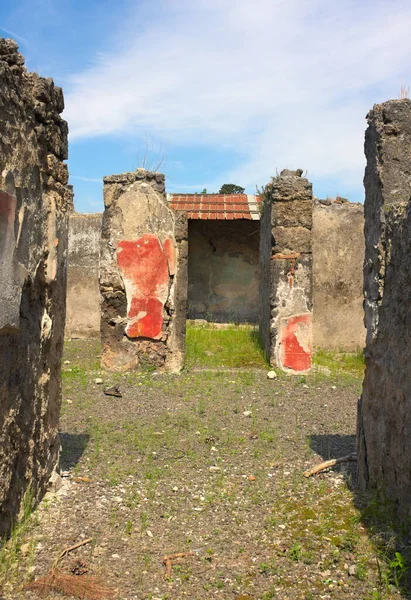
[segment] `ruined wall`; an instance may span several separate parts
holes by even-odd
[[[258,323],[259,309],[259,222],[246,220],[189,220],[188,289],[188,318],[193,319],[204,319],[215,322],[241,322]]]
[[[102,299],[101,331],[103,348],[102,363],[106,368],[127,370],[147,366],[163,367],[176,372],[183,367],[185,347],[185,325],[187,306],[187,214],[171,209],[166,199],[164,175],[139,169],[135,172],[104,177],[104,195],[105,209],[103,217],[101,255],[100,288]]]
[[[312,186],[306,179],[301,177],[302,170],[294,171],[284,170],[266,186],[260,234],[260,271],[261,275],[260,294],[261,307],[260,312],[260,333],[270,364],[292,372],[308,371],[311,367],[312,353],[312,259],[311,236],[313,203]]]
[[[98,337],[100,333],[100,298],[98,277],[99,273],[102,214],[84,214],[74,213],[70,216],[69,225],[68,250],[67,297],[66,337],[79,338]]]
[[[65,308],[67,233],[68,212],[72,209],[72,198],[67,186],[67,168],[63,161],[67,156],[67,124],[59,116],[64,107],[62,90],[54,86],[52,79],[44,79],[25,70],[24,59],[18,52],[15,41],[0,39],[0,345],[0,536],[4,534],[18,513],[23,495],[29,489],[38,500],[45,490],[50,475],[57,462],[59,449],[58,424],[61,396],[60,362],[62,351]]]
[[[312,245],[313,259],[313,341],[316,348],[333,351],[355,351],[364,346],[365,336],[363,305],[364,218],[364,210],[362,204],[355,204],[337,199],[333,201],[329,200],[315,201],[313,213]]]
[[[365,237],[366,241],[364,273],[365,314],[367,332],[366,351],[366,369],[362,396],[359,402],[357,440],[358,452],[359,481],[361,489],[375,489],[386,499],[391,500],[409,528],[411,513],[411,478],[410,474],[411,448],[409,441],[411,437],[411,363],[410,359],[411,321],[411,255],[410,250],[411,226],[411,100],[403,99],[375,105],[368,115],[368,125],[365,141],[366,167],[364,181],[366,194],[365,205]]]

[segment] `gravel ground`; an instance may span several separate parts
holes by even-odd
[[[63,375],[63,410],[61,422],[63,486],[56,494],[51,491],[2,557],[8,572],[3,577],[3,598],[8,600],[36,598],[33,591],[22,590],[21,583],[45,575],[62,549],[92,537],[92,541],[70,553],[59,563],[62,570],[96,577],[99,583],[114,590],[118,600],[168,600],[221,598],[225,600],[280,600],[341,599],[372,600],[406,597],[393,587],[394,573],[401,579],[401,567],[388,567],[384,559],[395,541],[387,528],[378,533],[371,524],[374,514],[356,493],[353,464],[306,479],[302,472],[319,462],[355,451],[356,402],[362,385],[358,374],[327,370],[304,377],[285,377],[269,380],[264,369],[192,370],[176,376],[153,373],[112,375],[98,370],[98,346],[93,342],[68,342]],[[169,578],[163,561],[165,554],[189,553],[171,562]],[[114,384],[120,387],[122,398],[104,395],[103,388]],[[48,598],[57,600],[63,596],[50,590]]]

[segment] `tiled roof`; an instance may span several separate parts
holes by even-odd
[[[259,205],[261,201],[260,197],[255,195],[239,194],[226,195],[222,194],[168,194],[168,199],[173,209],[187,211],[187,217],[190,219],[209,219],[230,220],[237,219],[260,220],[260,215]]]

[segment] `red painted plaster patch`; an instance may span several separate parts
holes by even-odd
[[[154,339],[160,339],[162,335],[163,315],[163,308],[168,296],[170,273],[174,273],[174,247],[171,239],[166,239],[163,247],[155,234],[145,234],[136,241],[119,241],[117,252],[117,260],[125,284],[128,308],[128,322],[125,332],[130,337],[146,337]]]
[[[310,370],[312,363],[311,328],[312,320],[312,314],[302,314],[290,317],[282,322],[280,334],[280,359],[282,366],[297,372]]]
[[[14,250],[14,226],[17,203],[16,197],[4,191],[0,190],[0,248],[8,248],[11,257]]]

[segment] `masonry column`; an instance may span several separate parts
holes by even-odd
[[[103,348],[102,359],[103,366],[110,369],[127,370],[153,366],[175,372],[183,368],[185,347],[185,329],[187,297],[187,220],[185,213],[172,210],[166,200],[164,175],[139,169],[134,172],[104,177],[104,194],[105,210],[103,215],[100,282],[102,301],[101,332]]]
[[[271,365],[279,367],[289,372],[305,372],[311,368],[312,356],[312,264],[311,235],[313,206],[312,185],[302,176],[302,170],[293,171],[283,170],[279,176],[273,178],[264,190],[263,214],[261,219],[260,252],[261,279],[260,296],[261,307],[260,316],[260,334]]]
[[[411,512],[411,475],[410,471],[411,451],[411,302],[411,255],[410,251],[411,221],[411,101],[404,98],[377,105],[367,114],[368,124],[365,139],[365,151],[367,162],[364,179],[365,191],[365,243],[364,281],[366,340],[366,369],[362,395],[359,404],[357,428],[359,483],[361,488],[375,490],[386,500],[391,501],[409,527]]]
[[[0,539],[8,532],[17,518],[25,493],[39,501],[46,490],[48,481],[58,462],[60,444],[58,430],[61,401],[61,377],[60,368],[63,345],[65,310],[68,217],[73,208],[71,191],[67,184],[67,123],[59,116],[64,108],[63,92],[54,83],[26,70],[23,59],[14,40],[0,38],[0,368]]]

